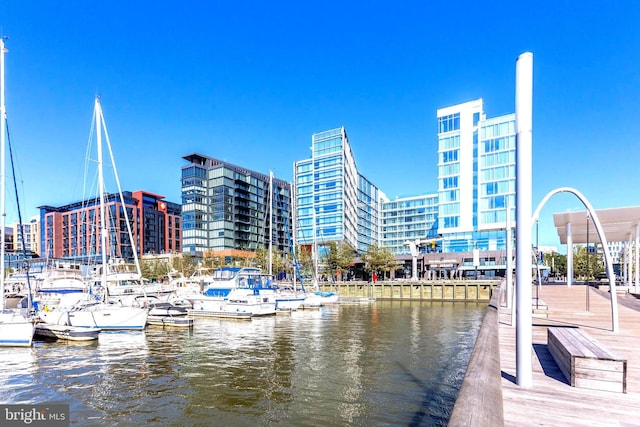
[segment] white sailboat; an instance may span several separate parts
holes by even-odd
[[[103,127],[110,154],[111,148],[99,98],[95,97],[94,118],[96,137],[98,172],[98,186],[100,202],[100,247],[102,265],[99,283],[101,290],[101,298],[99,299],[92,293],[87,294],[87,298],[71,307],[59,307],[39,313],[42,320],[49,323],[82,327],[92,327],[105,330],[124,329],[143,330],[147,322],[148,311],[145,307],[127,306],[107,300],[108,279],[107,238],[107,215],[105,203],[105,190],[103,170],[102,141],[102,129]],[[124,206],[124,201],[113,159],[112,153],[111,158],[122,205]],[[134,242],[125,209],[125,220],[129,234],[130,241]],[[139,272],[139,265],[136,251],[134,247],[134,259]]]
[[[296,274],[294,266],[293,279],[293,289],[278,289],[278,290],[275,296],[276,310],[281,312],[288,311],[295,311],[300,307],[307,297],[304,290],[296,290],[295,280]],[[268,265],[269,269],[268,273],[269,277],[273,277],[273,220],[274,189],[273,180],[273,172],[270,170],[269,181],[269,207],[268,211],[269,219],[269,232],[268,255]]]
[[[333,304],[337,303],[339,297],[337,293],[326,291],[321,291],[319,286],[318,277],[319,252],[316,227],[317,227],[315,206],[313,207],[312,250],[312,257],[314,273],[313,274],[313,285],[315,292],[309,293],[301,305],[305,308],[317,308],[329,304]]]
[[[28,347],[32,345],[34,330],[34,326],[26,310],[5,308],[5,255],[6,251],[5,244],[5,220],[6,216],[5,205],[6,194],[5,193],[5,149],[6,127],[5,87],[4,80],[4,55],[6,51],[4,44],[4,40],[0,38],[0,128],[1,126],[0,156],[0,257],[0,346],[17,346]]]

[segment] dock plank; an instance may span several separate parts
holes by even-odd
[[[524,389],[516,384],[516,360],[515,319],[511,318],[512,312],[502,305],[499,310],[500,360],[501,364],[504,417],[506,426],[560,425],[565,426],[640,426],[640,314],[639,310],[619,304],[619,332],[611,332],[611,308],[607,293],[590,289],[590,311],[586,311],[584,286],[545,285],[539,289],[540,297],[549,307],[548,318],[533,318],[532,333],[532,387]],[[596,340],[608,348],[613,356],[627,359],[626,394],[572,387],[563,377],[559,367],[548,353],[547,326],[580,327]]]

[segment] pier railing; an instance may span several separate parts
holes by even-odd
[[[448,424],[451,427],[467,426],[482,427],[496,427],[504,425],[504,414],[501,378],[498,308],[501,291],[494,292],[487,309],[472,352],[464,379]]]

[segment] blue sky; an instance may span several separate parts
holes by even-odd
[[[640,1],[437,2],[417,1],[342,2],[154,1],[112,2],[0,0],[0,28],[6,40],[6,101],[24,218],[37,214],[37,205],[63,205],[82,198],[83,171],[94,98],[99,93],[123,189],[151,191],[180,202],[180,168],[186,164],[182,157],[195,151],[291,181],[293,162],[308,157],[312,133],[345,125],[359,170],[390,197],[433,193],[437,187],[436,109],[483,97],[488,117],[515,112],[515,60],[525,50],[534,53],[533,172],[533,207],[552,189],[566,185],[580,190],[596,209],[640,205],[637,188],[640,181],[640,57]],[[570,195],[558,195],[542,210],[538,244],[559,245],[551,214],[582,208]],[[7,209],[7,223],[17,220],[15,210]]]

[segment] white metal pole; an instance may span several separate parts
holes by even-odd
[[[532,305],[531,278],[532,274],[531,251],[532,179],[532,100],[533,78],[533,54],[528,51],[519,56],[516,62],[516,225],[516,377],[516,383],[521,387],[530,388],[532,384]]]
[[[622,283],[624,286],[628,286],[627,279],[627,264],[629,261],[629,256],[631,253],[631,246],[628,242],[624,242],[624,256],[622,264]]]
[[[625,284],[626,286],[630,286],[633,282],[632,256],[635,250],[637,253],[637,247],[634,247],[631,233],[629,233],[628,245],[629,249],[629,254],[624,258],[628,258],[626,265],[627,269],[627,274]]]
[[[635,246],[636,250],[635,249],[636,259],[636,278],[633,284],[633,289],[634,293],[638,293],[638,286],[639,284],[640,286],[638,273],[640,273],[640,271],[638,271],[638,267],[640,267],[640,258],[637,256],[640,255],[640,251],[638,251],[638,246],[640,243],[640,224],[636,224],[636,242]]]
[[[569,288],[572,284],[574,272],[573,265],[573,246],[572,227],[570,222],[566,223],[567,237],[567,285]]]
[[[506,285],[506,304],[507,308],[511,308],[512,304],[512,300],[513,292],[512,293],[513,279],[512,275],[513,269],[512,239],[511,220],[511,208],[507,203],[506,216]]]

